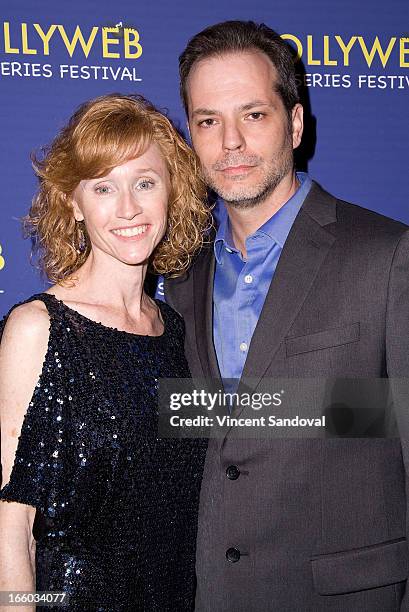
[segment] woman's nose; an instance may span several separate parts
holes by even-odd
[[[128,190],[120,194],[117,210],[117,217],[130,220],[142,212],[142,208],[138,200],[137,196],[133,193]]]

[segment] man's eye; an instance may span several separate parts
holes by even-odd
[[[254,120],[260,120],[263,116],[264,118],[265,114],[261,112],[254,112],[247,116],[250,118]]]
[[[205,128],[208,127],[210,127],[215,124],[215,121],[216,120],[208,118],[210,119],[205,119],[199,122],[198,125]]]
[[[154,181],[146,179],[141,179],[137,184],[137,189],[144,190],[148,190],[152,189],[154,185]]]

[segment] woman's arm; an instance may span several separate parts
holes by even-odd
[[[49,317],[44,305],[40,301],[20,305],[12,311],[5,326],[0,347],[0,404],[2,483],[3,488],[8,482],[12,471],[18,440],[24,417],[33,394],[34,389],[40,375],[47,349],[49,333]],[[32,535],[32,530],[36,509],[32,506],[12,501],[0,501],[0,591],[35,591],[35,542]],[[35,606],[26,606],[18,610],[34,610]]]

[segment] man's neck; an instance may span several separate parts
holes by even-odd
[[[235,247],[241,251],[243,257],[247,257],[246,248],[246,239],[258,229],[276,213],[294,194],[297,190],[300,184],[294,171],[282,180],[275,190],[265,201],[250,209],[243,209],[235,208],[230,205],[226,204],[226,208],[229,216],[232,237]]]

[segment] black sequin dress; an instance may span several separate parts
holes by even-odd
[[[206,445],[204,440],[157,439],[157,380],[162,377],[188,377],[189,373],[183,350],[183,321],[168,305],[158,302],[165,324],[164,335],[157,337],[138,335],[114,329],[93,321],[71,309],[51,295],[43,293],[30,297],[44,302],[50,315],[50,337],[42,371],[24,420],[10,482],[0,491],[0,499],[28,504],[37,508],[34,533],[36,541],[36,591],[63,591],[69,595],[69,606],[58,610],[118,612],[183,612],[193,610],[195,581],[195,544],[199,495]]]

